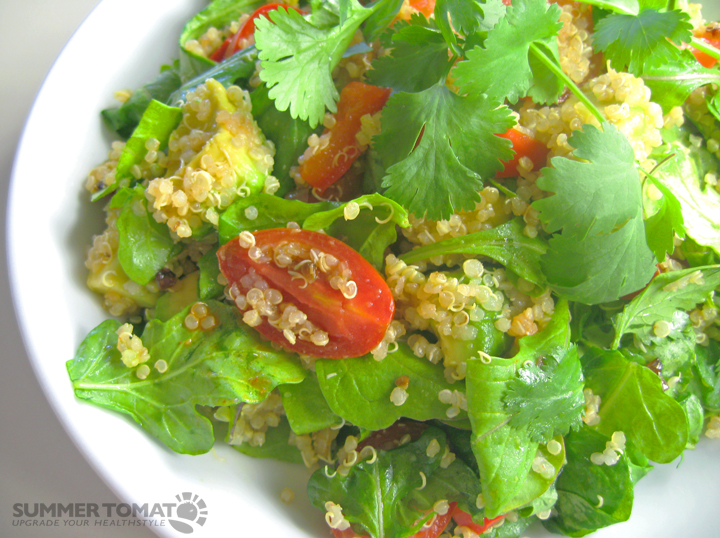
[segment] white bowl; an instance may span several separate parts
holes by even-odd
[[[274,461],[250,459],[221,444],[204,456],[183,456],[171,452],[122,415],[76,400],[64,366],[89,330],[107,317],[98,299],[85,288],[86,271],[82,262],[92,234],[103,231],[101,206],[90,206],[83,184],[88,171],[106,158],[110,140],[102,126],[98,111],[111,105],[114,90],[137,87],[154,76],[161,65],[177,57],[176,39],[185,21],[207,4],[201,0],[103,0],[74,35],[48,75],[29,118],[16,159],[9,200],[8,225],[8,258],[16,310],[29,356],[42,387],[63,424],[90,463],[124,501],[137,504],[174,503],[179,493],[192,492],[207,503],[207,521],[196,529],[199,536],[281,536],[285,538],[317,538],[330,535],[321,512],[311,507],[304,489],[309,474],[304,468]],[[718,530],[715,510],[720,497],[720,442],[703,441],[696,451],[688,453],[681,466],[669,465],[657,469],[637,485],[635,511],[630,521],[596,533],[596,537],[633,538],[640,536],[692,536],[696,538],[717,538]],[[153,530],[163,536],[180,536],[162,516]],[[278,498],[286,486],[296,493],[296,499],[288,506]],[[535,526],[525,534],[534,537],[552,536]]]

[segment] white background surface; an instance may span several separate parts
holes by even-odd
[[[12,526],[12,505],[19,502],[81,502],[110,503],[119,501],[93,470],[73,444],[53,413],[35,378],[19,335],[11,303],[5,259],[5,211],[8,183],[14,155],[22,128],[36,94],[47,72],[65,43],[99,0],[0,0],[0,137],[0,206],[2,213],[0,284],[0,535],[4,538],[83,538],[92,536],[102,538],[151,538],[155,534],[144,528],[16,528]],[[91,76],[90,68],[84,75]]]
[[[0,316],[0,456],[0,538],[82,538],[92,536],[103,538],[149,538],[154,535],[148,530],[140,528],[42,528],[24,529],[12,527],[12,505],[16,503],[118,502],[117,498],[95,473],[74,446],[53,413],[36,381],[19,337],[8,289],[3,230],[0,270]],[[0,205],[3,223],[8,180],[13,158],[22,127],[36,93],[53,61],[75,29],[94,6],[97,0],[0,0],[0,100],[0,179],[2,183]],[[636,511],[629,525],[637,525],[635,536],[644,536],[643,530],[651,519],[676,521],[694,513],[693,484],[676,480],[684,472],[675,473],[667,466],[639,484],[638,494],[657,501],[655,510]],[[703,506],[717,506],[720,478],[716,461],[720,451],[716,445],[710,452],[689,455],[682,471],[706,469],[712,474],[707,477],[715,486],[709,490],[714,500]],[[693,535],[715,536],[709,528],[700,526]],[[669,509],[668,498],[677,498],[676,511]],[[80,76],[92,76],[92,65]],[[235,536],[245,538],[241,530]],[[660,538],[665,538],[667,534],[655,534]],[[39,161],[37,166],[48,166]]]

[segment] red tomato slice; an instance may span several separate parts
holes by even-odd
[[[358,253],[340,240],[318,232],[285,228],[277,228],[242,234],[218,249],[218,258],[221,271],[231,285],[231,292],[248,323],[254,326],[265,337],[292,351],[321,358],[344,358],[361,356],[369,352],[381,342],[393,317],[394,303],[390,289],[377,271]],[[257,293],[265,287],[276,289],[279,294]],[[301,312],[290,315],[293,307]],[[247,242],[254,238],[254,246]]]
[[[426,17],[430,17],[433,14],[436,1],[434,0],[409,0],[409,4],[415,9],[423,13]]]
[[[210,59],[214,61],[219,62],[231,56],[242,49],[242,44],[245,40],[254,35],[255,27],[255,21],[258,17],[263,16],[269,19],[269,13],[282,7],[288,10],[291,8],[303,14],[303,11],[295,7],[282,3],[270,3],[256,9],[248,19],[233,36],[229,37],[210,55]]]
[[[692,48],[692,51],[698,61],[704,67],[708,68],[712,68],[717,62],[715,58],[707,54],[696,49]],[[716,38],[706,37],[703,35],[698,36],[698,38],[714,48],[720,49],[720,38]]]
[[[506,516],[502,515],[492,519],[484,518],[484,524],[481,525],[474,522],[470,514],[456,507],[453,512],[452,517],[459,526],[463,526],[468,528],[472,531],[479,535],[486,531],[493,525]]]
[[[530,158],[534,164],[535,170],[545,166],[549,150],[544,144],[525,134],[515,129],[510,128],[506,133],[497,136],[508,139],[512,142],[512,149],[516,152],[512,159],[504,164],[504,169],[496,174],[497,178],[513,177],[518,175],[518,165],[520,158],[526,156]]]

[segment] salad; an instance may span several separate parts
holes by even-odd
[[[656,465],[673,462],[704,437],[720,438],[720,337],[716,291],[720,286],[720,189],[717,178],[720,155],[720,25],[703,20],[699,5],[663,0],[595,0],[584,2],[437,0],[325,0],[280,5],[253,0],[214,0],[182,29],[178,59],[141,88],[117,92],[121,105],[101,112],[115,138],[106,161],[90,172],[86,185],[92,203],[104,205],[107,225],[87,253],[88,287],[100,295],[111,317],[89,333],[67,367],[77,397],[128,414],[168,448],[183,454],[203,454],[225,442],[247,456],[295,462],[312,470],[307,493],[336,538],[520,537],[535,520],[554,532],[578,537],[630,518],[634,485]]]

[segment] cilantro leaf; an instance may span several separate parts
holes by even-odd
[[[393,34],[390,46],[392,50],[391,55],[381,57],[374,61],[371,70],[367,72],[367,80],[372,84],[384,87],[392,87],[395,91],[416,92],[424,90],[444,79],[451,65],[447,45],[441,33],[435,29],[416,25],[406,25]]]
[[[550,233],[562,230],[565,236],[571,236],[581,240],[590,235],[607,234],[639,213],[642,205],[641,186],[634,162],[634,152],[624,135],[612,125],[605,123],[602,130],[590,125],[583,126],[584,131],[575,131],[568,141],[575,149],[572,155],[579,160],[557,157],[552,159],[552,168],[546,168],[537,183],[540,188],[556,194],[535,202],[533,206],[540,211],[540,218]]]
[[[559,22],[560,10],[555,4],[548,4],[543,0],[519,0],[507,8],[506,15],[489,31],[483,47],[476,47],[467,53],[467,60],[460,62],[454,70],[454,74],[457,78],[456,82],[462,93],[474,95],[485,93],[491,100],[502,102],[507,98],[512,104],[526,94],[531,85],[533,75],[529,62],[530,47],[535,42],[542,42],[549,45],[563,25]]]
[[[492,177],[512,155],[509,142],[493,133],[503,133],[515,123],[507,108],[498,107],[484,96],[472,97],[457,95],[443,84],[438,84],[418,93],[397,93],[390,97],[382,115],[382,132],[377,138],[376,148],[388,173],[382,180],[384,195],[400,203],[411,213],[431,219],[447,218],[456,211],[471,209],[480,198],[478,191],[482,188],[483,180]]]
[[[559,293],[569,299],[589,304],[611,301],[643,287],[650,279],[655,270],[653,253],[647,245],[642,215],[642,201],[640,180],[634,165],[634,153],[626,138],[612,125],[605,123],[602,131],[591,125],[586,125],[569,139],[575,149],[574,156],[582,161],[561,157],[552,158],[553,168],[544,170],[537,186],[556,194],[532,204],[540,213],[539,217],[550,232],[563,231],[550,239],[548,252],[540,261],[549,283]]]
[[[662,198],[657,202],[657,211],[645,220],[646,233],[648,245],[658,260],[663,261],[668,253],[674,251],[674,238],[676,234],[680,237],[685,237],[685,230],[681,204],[675,196],[665,185],[649,176],[648,181],[662,194]]]
[[[613,301],[645,286],[656,270],[654,255],[647,245],[644,225],[641,215],[637,215],[618,230],[606,235],[589,236],[582,241],[564,235],[556,235],[550,239],[548,252],[541,260],[541,266],[553,290],[567,299],[588,304],[595,304]]]
[[[674,107],[682,105],[694,89],[712,83],[720,83],[720,72],[716,69],[707,69],[698,62],[690,50],[676,50],[670,53],[671,61],[661,58],[650,57],[643,67],[643,80],[652,92],[652,100],[662,106],[663,110],[667,112]]]
[[[579,0],[583,3],[599,7],[606,10],[635,15],[640,12],[640,5],[638,0]]]
[[[263,17],[257,18],[255,37],[261,65],[260,77],[270,89],[269,96],[274,99],[276,108],[281,111],[289,109],[292,117],[307,120],[313,128],[322,121],[326,108],[334,113],[339,95],[332,78],[332,70],[339,62],[360,24],[374,12],[352,0],[345,21],[340,25],[324,29],[317,28],[292,9],[288,10],[281,7],[270,13],[270,20]]]
[[[506,410],[512,417],[509,424],[517,429],[526,427],[532,440],[545,444],[557,435],[565,435],[572,429],[577,431],[583,423],[581,419],[584,408],[583,381],[582,370],[576,346],[572,345],[568,350],[558,349],[543,357],[543,365],[539,366],[536,362],[530,361],[518,370],[518,376],[509,382],[503,398]]]
[[[626,305],[625,309],[613,319],[616,335],[613,347],[618,348],[621,337],[625,334],[630,333],[637,334],[641,339],[646,340],[653,335],[654,324],[659,321],[672,322],[675,312],[679,310],[689,310],[705,300],[713,290],[720,286],[720,265],[695,268],[661,274],[655,277],[643,292]]]
[[[644,9],[637,15],[614,13],[602,19],[596,26],[594,37],[594,46],[597,51],[602,51],[610,61],[613,68],[619,71],[628,71],[637,76],[643,75],[645,62],[652,57],[657,64],[671,62],[677,53],[676,45],[689,42],[692,37],[688,14],[678,10],[662,12],[652,9]]]
[[[475,0],[444,0],[436,2],[436,5],[447,11],[454,30],[460,32],[463,36],[468,36],[479,31],[487,31],[494,27],[497,22],[503,17],[506,11],[506,7],[501,0],[489,0],[482,2]]]

